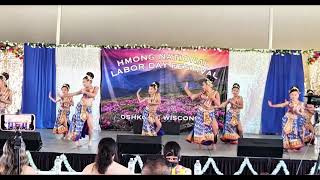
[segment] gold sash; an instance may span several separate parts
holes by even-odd
[[[67,111],[63,110],[62,110],[59,118],[59,122],[61,125],[65,124],[65,123],[67,120]]]
[[[210,126],[212,121],[210,117],[210,115],[208,111],[204,111],[203,114],[204,112],[204,123],[206,126]]]
[[[292,132],[293,121],[294,119],[294,115],[288,113],[286,114],[287,118],[288,118],[286,123],[284,127],[284,132],[286,135]]]
[[[154,111],[149,111],[149,114],[148,119],[149,123],[153,124],[154,122],[155,124],[156,116],[156,112]]]
[[[87,108],[89,107],[91,107],[86,104],[86,102],[85,104],[83,100],[81,100],[81,105],[82,105],[80,114],[80,118],[82,121],[86,121],[88,119],[89,115],[87,111]]]
[[[238,125],[238,119],[236,115],[232,115],[231,122],[230,122],[232,126],[234,126]]]

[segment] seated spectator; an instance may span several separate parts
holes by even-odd
[[[170,175],[170,168],[169,168],[167,163],[165,159],[161,158],[160,159],[152,160],[147,161],[143,167],[142,170],[141,174],[144,175]]]
[[[14,136],[8,139],[3,147],[3,153],[1,157],[0,158],[0,175],[35,175],[37,174],[35,170],[32,167],[28,166],[29,163],[27,155],[25,150],[26,148],[25,144],[21,138],[20,158],[20,172],[18,172],[18,168],[14,163],[15,156],[14,149],[15,142],[15,138]]]
[[[167,142],[164,147],[163,152],[164,157],[168,162],[170,164],[171,172],[172,175],[192,175],[192,170],[181,165],[179,165],[179,162],[181,158],[181,153],[180,155],[181,148],[177,142],[171,141],[169,142]]]
[[[82,173],[88,175],[127,175],[131,174],[128,168],[127,168],[116,162],[117,160],[117,145],[115,141],[111,138],[104,138],[100,140],[98,147],[98,152],[95,159],[95,162],[85,167]]]

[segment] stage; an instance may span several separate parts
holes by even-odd
[[[118,134],[129,135],[135,135],[131,132],[107,131],[95,132],[92,146],[88,147],[88,138],[79,141],[82,145],[81,147],[77,147],[73,142],[65,140],[61,140],[61,136],[53,135],[51,129],[36,130],[41,133],[42,140],[43,144],[42,149],[38,152],[31,152],[32,158],[36,166],[43,171],[49,171],[54,165],[55,159],[62,154],[65,154],[70,165],[75,171],[80,172],[89,164],[94,161],[98,143],[101,138],[106,137],[111,137],[115,139]],[[216,150],[209,150],[204,148],[201,150],[197,149],[197,145],[188,143],[184,140],[187,134],[186,133],[179,135],[164,135],[162,138],[162,145],[169,141],[177,141],[183,149],[181,150],[182,156],[180,162],[181,165],[191,168],[192,170],[196,160],[200,160],[203,167],[208,160],[208,158],[213,158],[219,170],[226,175],[231,175],[238,171],[245,159],[245,157],[237,157],[237,145],[225,144],[219,140],[216,146]],[[259,174],[265,172],[270,173],[275,169],[282,159],[286,165],[287,169],[290,174],[299,174],[300,175],[309,174],[311,169],[314,165],[318,155],[314,153],[314,149],[313,145],[308,147],[304,147],[300,152],[284,152],[283,157],[281,158],[273,158],[263,157],[265,158],[248,157],[253,169]],[[280,136],[270,136],[246,134],[245,133],[244,138],[259,138],[263,139],[280,138]],[[121,155],[119,161],[122,165],[127,166],[130,158],[134,158],[136,155]],[[148,159],[153,159],[162,155],[148,154],[150,155],[139,155],[144,163]],[[215,175],[216,171],[210,166],[203,174]],[[246,166],[241,174],[249,175],[253,173]],[[137,163],[135,172],[138,173],[141,171]],[[62,165],[62,171],[67,171],[66,167]],[[283,170],[281,170],[276,174],[284,174]],[[297,172],[300,162],[301,164],[298,173]]]
[[[46,152],[69,153],[92,154],[96,153],[98,143],[101,138],[106,137],[111,137],[115,139],[118,134],[125,135],[135,135],[131,132],[107,131],[95,131],[94,136],[93,142],[91,147],[88,146],[88,137],[79,141],[83,146],[78,147],[71,141],[65,140],[61,140],[61,136],[54,135],[50,129],[40,129],[36,131],[41,132],[42,143],[43,141],[43,146],[40,152]],[[183,156],[199,156],[222,157],[237,157],[237,145],[225,144],[219,140],[216,146],[216,150],[208,150],[203,146],[203,150],[199,150],[197,145],[186,142],[185,139],[187,132],[179,135],[163,135],[162,140],[163,145],[169,141],[175,141],[179,143],[182,149],[181,152]],[[297,152],[283,152],[283,159],[308,160],[316,160],[318,155],[314,153],[314,146],[310,145],[309,147],[305,146],[301,151]],[[244,134],[244,138],[260,138],[264,139],[281,138],[280,136],[268,135],[262,135]]]
[[[84,167],[94,161],[96,151],[99,140],[104,137],[111,137],[115,139],[118,134],[135,135],[131,132],[107,131],[95,132],[92,146],[88,148],[87,139],[88,138],[81,140],[82,147],[77,147],[72,141],[62,140],[60,136],[53,135],[49,129],[36,130],[41,133],[43,145],[42,149],[38,152],[31,152],[32,157],[36,166],[43,171],[48,171],[53,167],[55,158],[61,154],[65,154],[71,166],[75,171],[80,172],[84,169]],[[164,135],[161,142],[164,144],[169,141],[177,141],[182,148],[182,155],[180,164],[192,169],[196,160],[200,160],[203,167],[207,160],[212,156],[219,170],[226,175],[231,175],[238,171],[245,158],[246,157],[237,157],[237,145],[225,144],[219,140],[216,146],[216,150],[207,150],[209,149],[198,150],[197,145],[188,143],[184,139],[187,134],[186,133],[179,135]],[[284,161],[290,174],[295,174],[301,161],[301,166],[298,173],[300,175],[305,174],[309,174],[310,170],[314,165],[317,156],[314,152],[313,146],[311,146],[302,148],[301,152],[284,152],[283,158],[259,158],[249,157],[250,162],[254,170],[258,173],[266,172],[271,173],[276,168],[278,163],[282,160]],[[136,157],[133,155],[122,155],[119,160],[121,164],[127,166],[128,162],[131,157]],[[280,136],[269,136],[246,134],[243,137],[250,138],[280,138]],[[154,158],[162,155],[140,155],[143,162],[150,158]],[[204,174],[216,175],[216,173],[211,166],[210,166]],[[242,174],[250,175],[252,173],[247,166],[244,170]],[[136,164],[136,173],[140,172],[139,164]],[[283,170],[280,170],[278,174],[284,174]],[[65,165],[61,170],[66,171]]]

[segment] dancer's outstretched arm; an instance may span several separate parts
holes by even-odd
[[[186,93],[191,99],[192,100],[196,99],[201,96],[202,92],[195,94],[191,93],[191,92],[188,87],[188,82],[186,82],[184,89]]]
[[[139,96],[141,95],[139,94],[141,90],[141,87],[137,92],[138,93],[136,93],[139,104],[140,103],[144,102],[148,99],[144,98],[143,99]]]
[[[82,89],[78,91],[73,93],[69,93],[64,95],[61,95],[59,94],[60,97],[71,97],[83,94],[84,89],[83,91]]]
[[[275,108],[283,108],[289,105],[289,103],[286,99],[284,103],[274,104],[272,104],[272,103],[269,99],[268,104],[269,106]]]
[[[61,101],[63,99],[60,98],[54,99],[52,96],[50,91],[49,93],[49,98],[52,102],[56,103]]]

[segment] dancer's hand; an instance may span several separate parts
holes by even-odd
[[[273,105],[271,101],[269,99],[268,101],[268,105],[271,107],[273,107]]]
[[[139,94],[141,90],[141,88],[139,88],[137,92],[137,94]]]
[[[86,94],[86,90],[84,88],[82,89],[81,90],[81,94]]]
[[[184,89],[186,90],[190,89],[188,87],[188,82],[186,82],[185,85]]]
[[[48,97],[51,99],[52,98],[51,93],[51,92],[50,90]]]

